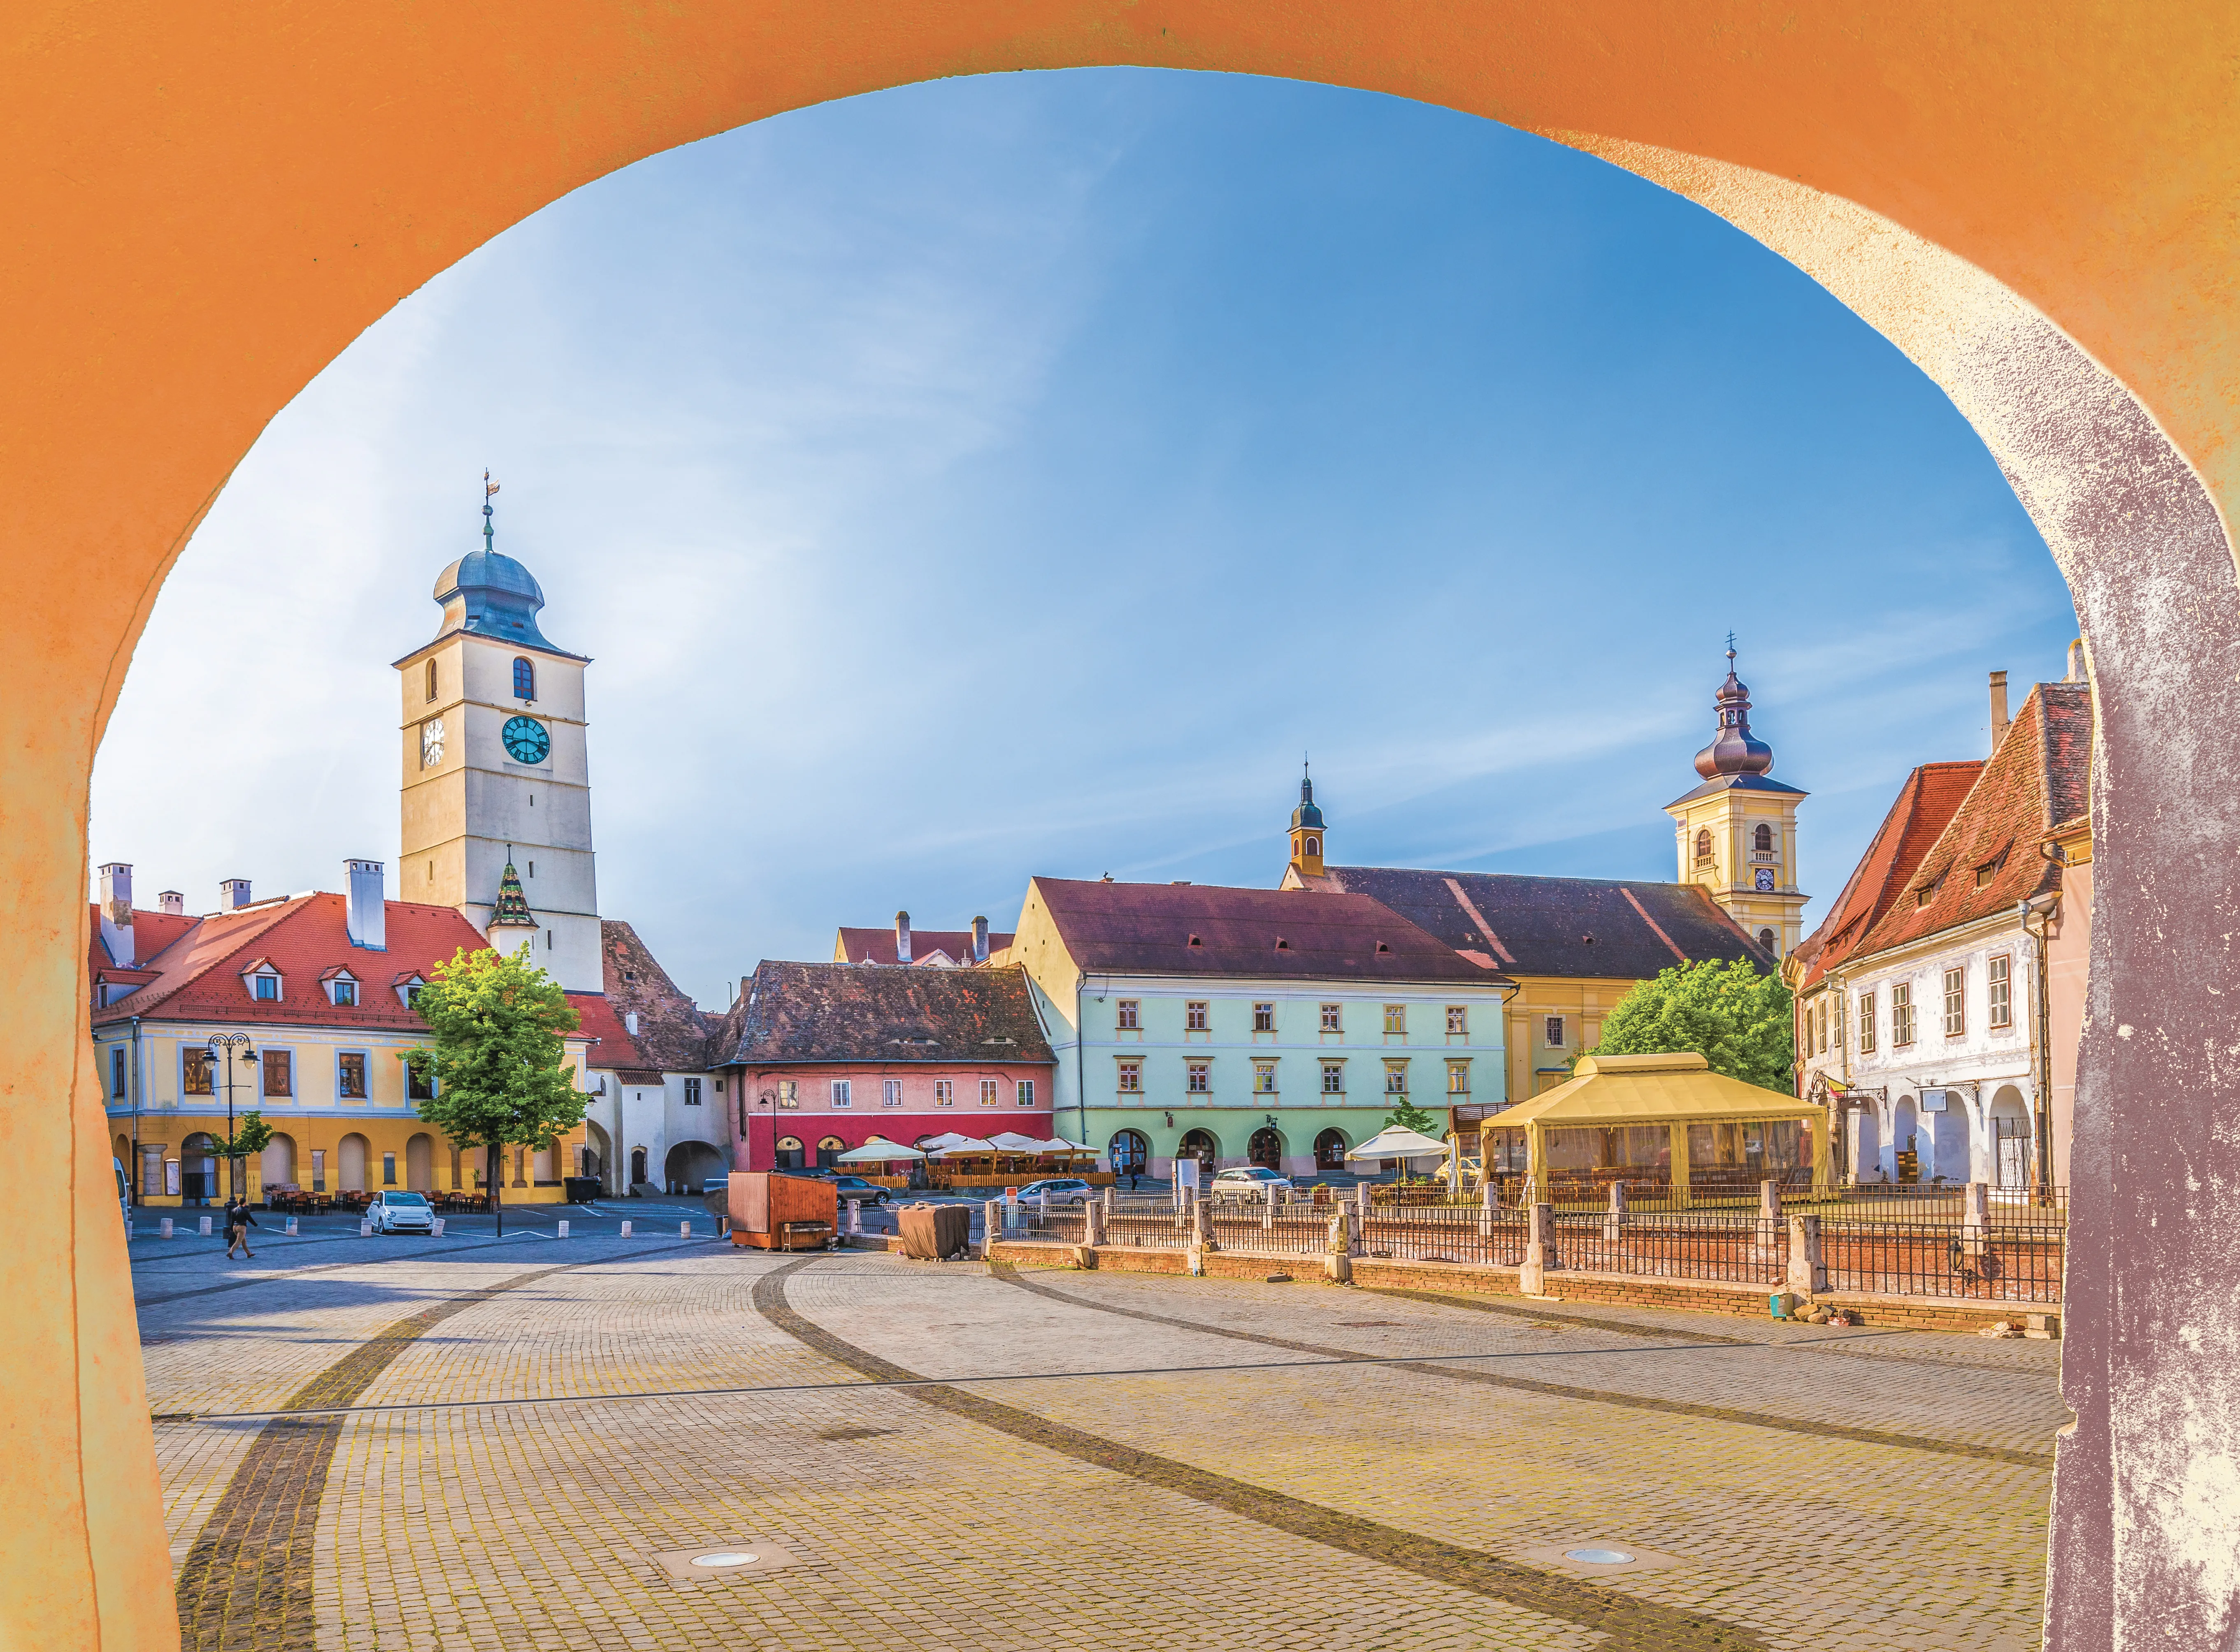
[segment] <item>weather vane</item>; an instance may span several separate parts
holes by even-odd
[[[500,490],[500,485],[490,479],[490,472],[486,469],[484,472],[485,493],[485,503],[483,509],[485,523],[484,531],[486,553],[492,550],[494,538],[494,510],[489,501]]]

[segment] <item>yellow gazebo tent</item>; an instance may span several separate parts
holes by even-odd
[[[1738,1192],[1754,1141],[1760,1173],[1810,1166],[1816,1185],[1829,1181],[1829,1142],[1823,1107],[1716,1073],[1699,1053],[1582,1057],[1570,1081],[1483,1120],[1483,1131],[1523,1130],[1526,1136],[1529,1173],[1536,1187],[1546,1190],[1556,1179],[1597,1184],[1628,1177],[1669,1180],[1674,1199],[1688,1200],[1691,1181],[1730,1182]]]

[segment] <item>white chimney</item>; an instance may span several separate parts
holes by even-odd
[[[131,867],[129,863],[110,863],[99,867],[100,936],[114,963],[130,967],[136,957],[133,929]]]
[[[972,959],[975,963],[986,963],[989,955],[989,921],[983,915],[972,919]]]
[[[354,859],[346,862],[347,889],[347,933],[351,944],[369,949],[385,950],[385,905],[383,863]]]
[[[250,883],[249,879],[234,878],[221,881],[218,909],[221,913],[233,911],[250,903]]]
[[[910,917],[907,911],[898,910],[896,916],[895,929],[897,946],[897,959],[899,963],[908,964],[912,961]]]
[[[638,1012],[633,1009],[626,1012],[624,1016],[626,1029],[633,1038],[638,1035]]]
[[[170,916],[184,916],[184,896],[183,892],[172,890],[159,892],[159,909],[164,914]]]
[[[2010,723],[2007,702],[2007,672],[2002,670],[1990,672],[1990,748],[1993,754],[1997,752],[2006,735]]]

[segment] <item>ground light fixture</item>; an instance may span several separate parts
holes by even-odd
[[[695,1555],[690,1557],[690,1564],[710,1568],[728,1568],[752,1564],[759,1558],[755,1553],[743,1551],[723,1550]]]
[[[1582,1548],[1564,1551],[1564,1558],[1579,1563],[1595,1565],[1620,1565],[1631,1563],[1637,1556],[1622,1549],[1606,1548]]]

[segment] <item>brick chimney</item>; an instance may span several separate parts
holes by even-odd
[[[234,911],[250,903],[250,881],[244,878],[230,878],[221,881],[218,909],[221,913]]]
[[[172,890],[159,892],[158,899],[160,910],[167,916],[184,916],[184,896],[183,892]]]
[[[133,964],[136,957],[133,926],[132,869],[130,863],[110,863],[99,867],[100,936],[114,963],[128,967]]]
[[[369,949],[385,950],[385,906],[383,863],[354,859],[346,862],[347,892],[347,931],[351,944]]]
[[[895,927],[897,957],[898,963],[907,964],[912,962],[910,916],[907,911],[898,910],[896,916]]]
[[[2010,723],[2007,696],[2007,673],[2003,670],[1990,672],[1990,746],[1992,753],[1996,755],[2003,741]]]
[[[972,919],[972,961],[976,963],[986,963],[989,955],[989,921],[983,915]]]

